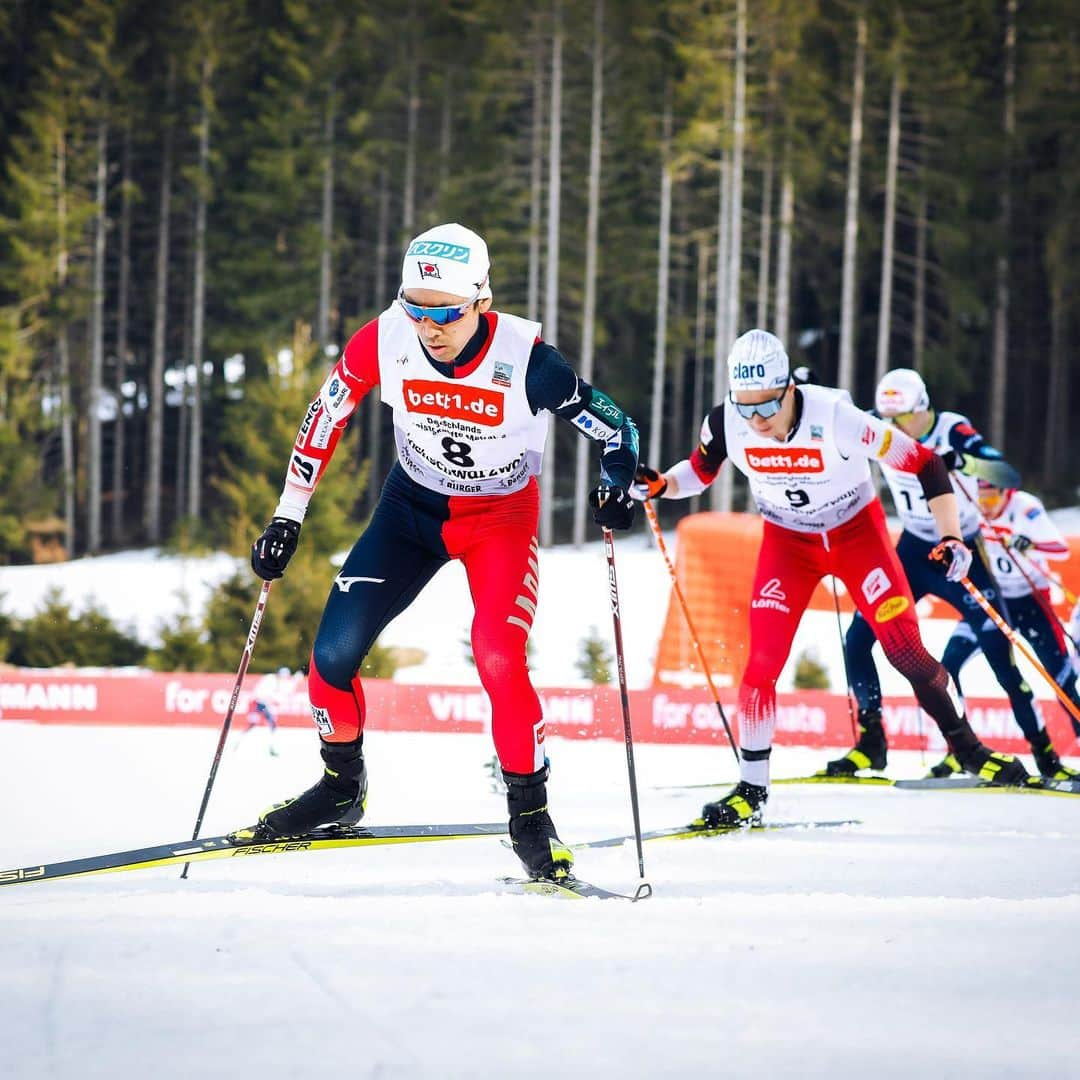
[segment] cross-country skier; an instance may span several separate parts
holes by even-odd
[[[880,464],[903,528],[896,550],[916,600],[929,593],[950,603],[970,625],[990,666],[1008,696],[1015,718],[1034,751],[1042,743],[1045,724],[1033,693],[1015,663],[1009,641],[955,577],[943,578],[926,560],[938,541],[938,519],[917,480],[885,459]],[[960,474],[1006,483],[1017,480],[1017,474],[961,413],[933,410],[923,379],[912,369],[898,368],[884,374],[875,392],[875,412],[895,432],[902,432]],[[845,755],[826,764],[827,775],[851,775],[863,768],[883,769],[887,762],[887,740],[881,718],[882,696],[872,649],[880,627],[856,612],[845,637],[845,651],[852,688],[858,702],[860,735],[854,747]],[[1008,614],[978,548],[979,519],[975,504],[958,490],[959,536],[976,551],[967,576],[1007,622]],[[948,775],[954,764],[947,758],[932,770],[933,775]]]
[[[313,647],[307,686],[320,741],[325,774],[310,790],[266,811],[259,820],[264,835],[293,835],[329,823],[355,824],[364,812],[367,784],[363,753],[365,702],[358,669],[383,626],[408,606],[439,568],[456,558],[465,566],[474,604],[471,644],[481,682],[491,701],[493,738],[508,789],[509,829],[514,848],[530,876],[564,876],[573,862],[571,850],[559,840],[547,807],[543,712],[526,667],[526,643],[536,609],[538,585],[538,484],[550,412],[600,445],[600,481],[589,496],[594,519],[601,526],[623,530],[632,525],[635,507],[628,494],[637,462],[638,436],[634,423],[610,398],[581,379],[554,347],[542,341],[540,324],[493,310],[487,245],[478,234],[458,224],[443,224],[416,236],[403,256],[401,289],[393,305],[355,333],[300,424],[277,512],[252,549],[252,568],[264,580],[280,577],[296,547],[307,506],[351,414],[376,384],[393,411],[398,460],[389,472],[374,514],[334,580]]]
[[[749,659],[740,684],[738,702],[741,780],[731,793],[703,808],[701,824],[707,827],[748,823],[758,819],[768,796],[770,752],[775,721],[775,683],[789,653],[799,621],[819,580],[830,573],[844,581],[857,606],[876,625],[889,660],[908,678],[921,705],[935,719],[951,748],[968,771],[1004,784],[1024,783],[1026,771],[1013,757],[991,751],[980,742],[949,696],[948,675],[921,642],[911,591],[886,531],[883,508],[872,485],[869,461],[885,462],[911,476],[931,511],[939,537],[926,562],[953,581],[967,573],[972,554],[961,539],[957,503],[942,459],[887,423],[856,408],[846,391],[792,381],[788,357],[778,337],[755,328],[737,339],[728,358],[729,395],[705,417],[697,450],[662,474],[640,465],[632,494],[638,498],[686,498],[700,493],[713,482],[725,457],[746,475],[764,522],[750,608]]]
[[[1031,643],[1038,659],[1074,704],[1080,708],[1080,691],[1063,629],[1050,604],[1050,590],[1044,560],[1063,560],[1069,556],[1069,547],[1037,496],[1022,490],[1001,488],[979,479],[976,500],[984,520],[981,539],[994,577],[1007,606],[1011,625]],[[960,668],[979,650],[979,641],[967,622],[959,622],[948,643],[941,661],[959,685]],[[1036,766],[1043,776],[1055,779],[1080,778],[1080,772],[1063,764],[1044,726],[1031,744]],[[1080,736],[1080,722],[1070,714],[1074,731]],[[938,768],[940,776],[951,762],[947,759]]]

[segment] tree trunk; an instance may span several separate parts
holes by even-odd
[[[336,92],[335,83],[331,81],[328,92],[324,122],[324,148],[321,219],[320,279],[317,324],[317,340],[321,352],[329,342],[332,281],[333,238],[334,220]]]
[[[87,401],[88,420],[87,490],[87,550],[92,554],[100,551],[102,538],[101,517],[102,483],[102,437],[101,416],[104,369],[104,315],[106,232],[107,124],[103,117],[98,123],[96,144],[95,213],[93,249],[90,367]]]
[[[703,231],[697,243],[697,285],[694,350],[694,377],[691,415],[695,433],[705,414],[705,373],[707,364],[706,349],[710,247]],[[693,496],[690,501],[690,512],[695,513],[700,510],[701,496]],[[662,464],[655,464],[655,468],[663,468]]]
[[[201,516],[203,412],[203,385],[207,217],[211,178],[209,172],[210,118],[210,86],[212,70],[210,59],[204,56],[202,63],[200,93],[200,117],[198,137],[198,178],[196,188],[196,200],[192,302],[191,360],[194,370],[190,417],[187,515],[196,522]]]
[[[843,251],[838,378],[838,386],[855,394],[855,282],[858,228],[860,155],[862,141],[865,58],[867,38],[867,24],[865,15],[860,11],[857,20],[857,32],[854,71]]]
[[[129,120],[125,128],[122,161],[121,200],[116,325],[116,384],[117,412],[115,421],[112,476],[111,539],[114,547],[120,547],[124,538],[124,512],[127,464],[125,454],[126,425],[123,409],[124,401],[123,388],[126,378],[128,359],[128,314],[131,262],[131,172],[132,164],[131,125]]]
[[[662,122],[663,126],[658,249],[657,308],[650,423],[649,461],[663,460],[663,423],[665,396],[668,303],[670,263],[670,227],[672,192],[672,168],[670,160],[670,148],[672,120],[670,83],[665,92],[665,105]]]
[[[997,448],[1004,450],[1006,442],[1006,403],[1009,341],[1010,271],[1009,252],[1012,220],[1011,205],[1011,174],[1013,142],[1015,133],[1016,26],[1017,0],[1007,0],[1006,9],[1003,138],[1004,162],[1000,181],[999,208],[999,248],[995,268],[996,279],[991,369],[990,420],[990,439]]]
[[[892,77],[890,100],[886,178],[886,192],[883,231],[881,276],[875,382],[880,381],[889,367],[894,263],[894,247],[897,182],[900,136],[901,60],[897,58]]]
[[[1062,478],[1064,462],[1068,460],[1069,435],[1067,423],[1070,388],[1070,374],[1066,343],[1067,306],[1064,285],[1066,270],[1062,265],[1050,265],[1049,269],[1050,303],[1050,348],[1045,415],[1043,457],[1043,483],[1052,487]]]
[[[374,283],[374,306],[376,311],[381,311],[386,307],[388,299],[387,275],[388,271],[390,219],[390,188],[387,170],[385,166],[380,169],[378,197],[375,278]],[[369,403],[368,422],[368,443],[369,473],[365,501],[369,513],[373,512],[378,500],[381,488],[382,426],[381,390],[376,386],[366,398]]]
[[[596,286],[598,263],[598,230],[603,118],[604,62],[604,0],[595,0],[592,81],[592,93],[586,236],[586,252],[580,369],[581,377],[587,382],[592,382],[594,361]],[[586,518],[586,498],[588,483],[589,440],[580,437],[576,441],[575,481],[573,517],[573,543],[579,547],[584,543]]]
[[[561,0],[553,0],[552,68],[550,107],[547,244],[543,330],[544,340],[557,348],[558,336],[558,299],[560,248],[561,140],[562,44]],[[545,458],[541,481],[540,544],[548,547],[553,543],[556,447],[554,425],[549,415]]]
[[[767,157],[762,182],[762,202],[759,244],[759,258],[756,315],[756,326],[763,329],[768,326],[768,300],[771,275],[772,215],[772,196],[774,177],[774,159],[771,149]]]
[[[409,53],[409,63],[406,152],[405,157],[402,228],[404,242],[408,241],[414,232],[415,220],[416,186],[416,163],[420,99],[419,92],[419,65],[415,42]],[[409,23],[411,27],[415,27],[417,18],[415,0],[411,0],[409,9],[410,13]]]
[[[917,370],[922,370],[925,346],[926,308],[926,262],[928,219],[928,201],[925,183],[921,178],[916,214],[916,243],[914,276],[912,366]]]
[[[727,359],[731,344],[727,321],[728,307],[727,298],[730,263],[728,256],[731,217],[730,212],[731,165],[727,153],[722,156],[719,171],[719,203],[717,233],[717,270],[715,294],[715,319],[713,365],[713,401],[716,405],[722,402],[728,390]],[[721,486],[726,476],[730,488],[729,469],[722,469],[720,474],[709,490],[709,505],[712,510],[719,510],[722,502]],[[730,489],[727,498],[730,503]]]
[[[540,29],[540,17],[537,13],[534,48],[533,91],[531,133],[530,186],[530,208],[528,242],[528,263],[526,312],[528,320],[535,321],[539,319],[540,266],[543,165],[543,104],[544,78],[542,36]]]
[[[452,126],[453,72],[449,69],[445,74],[440,125],[438,194],[439,216],[444,217],[447,198],[447,186],[450,173],[452,142]]]
[[[59,373],[61,446],[62,457],[65,535],[65,545],[69,559],[75,555],[76,533],[75,521],[76,507],[75,443],[71,385],[72,372],[70,352],[69,331],[65,321],[58,327],[57,346]],[[57,198],[56,210],[58,239],[57,256],[57,293],[63,295],[67,287],[68,267],[67,224],[67,192],[66,185],[67,151],[66,134],[63,127],[57,126],[56,162]]]
[[[777,260],[775,333],[789,350],[790,320],[791,260],[794,207],[794,180],[789,165],[785,163],[781,188],[780,218]]]
[[[170,61],[168,80],[167,110],[162,137],[158,216],[152,351],[149,385],[150,411],[148,426],[148,455],[144,515],[146,538],[152,544],[159,543],[162,535],[161,490],[164,432],[164,381],[168,288],[172,155],[172,116],[175,93],[176,61]]]

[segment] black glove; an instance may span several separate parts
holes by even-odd
[[[1016,534],[1011,539],[1008,544],[1011,549],[1022,554],[1034,545],[1034,541],[1025,535],[1021,534]]]
[[[589,505],[592,506],[594,522],[604,528],[619,530],[628,530],[633,524],[635,512],[635,504],[625,488],[601,483],[589,494]]]
[[[251,551],[251,566],[256,575],[265,581],[269,581],[281,578],[286,567],[297,546],[301,525],[290,519],[279,517],[274,517],[254,544]]]
[[[635,479],[629,490],[631,497],[638,501],[661,497],[668,487],[666,478],[650,466],[639,464],[635,474]]]

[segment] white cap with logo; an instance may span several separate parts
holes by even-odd
[[[426,289],[446,293],[466,299],[482,299],[491,297],[489,278],[490,264],[486,242],[476,233],[456,222],[436,226],[420,234],[410,242],[404,256],[402,268],[402,286],[403,290]]]
[[[886,373],[878,384],[875,394],[875,409],[880,417],[887,418],[902,414],[928,410],[930,406],[929,397],[924,381],[915,370],[907,368],[896,368]]]
[[[753,329],[738,337],[728,356],[729,387],[732,392],[775,389],[786,386],[790,379],[789,358],[780,339],[771,333],[761,329]]]

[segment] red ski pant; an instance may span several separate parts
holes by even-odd
[[[927,652],[920,637],[911,590],[887,532],[882,505],[876,500],[846,523],[824,533],[802,533],[765,522],[750,605],[750,659],[740,684],[738,713],[741,748],[752,760],[743,760],[743,775],[750,783],[767,783],[767,759],[753,760],[753,751],[766,751],[771,745],[775,723],[775,683],[787,659],[797,627],[814,589],[823,576],[832,574],[843,582],[855,604],[874,629],[889,661],[912,683],[915,694],[947,734],[963,723],[948,695],[948,677],[942,665]]]
[[[313,647],[309,678],[309,696],[315,721],[324,742],[353,742],[362,734],[366,709],[358,672],[364,658],[384,626],[411,603],[440,567],[453,558],[464,564],[474,607],[471,629],[471,647],[479,678],[491,702],[493,742],[504,769],[525,775],[540,769],[544,762],[542,709],[527,668],[526,643],[533,621],[538,592],[537,525],[540,498],[535,480],[517,493],[488,496],[446,496],[421,488],[396,465],[388,478],[370,524],[354,546],[333,585]],[[441,645],[448,650],[459,650],[462,643],[449,637]]]

